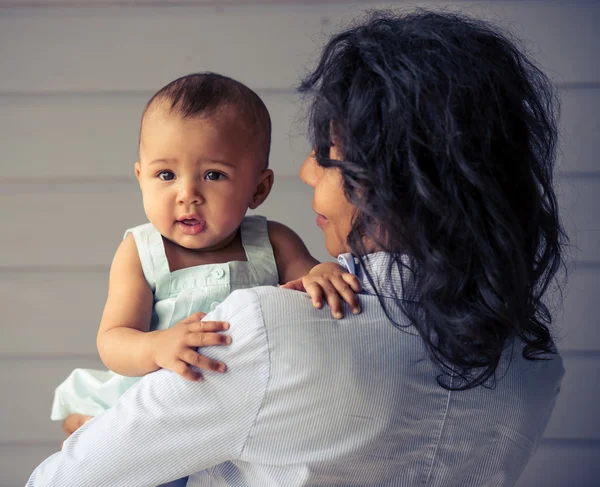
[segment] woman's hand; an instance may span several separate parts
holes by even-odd
[[[199,373],[193,370],[190,366],[217,372],[225,372],[226,368],[225,364],[211,359],[196,352],[197,347],[229,345],[232,337],[218,333],[229,329],[229,324],[225,322],[211,321],[200,321],[207,314],[199,312],[192,315],[166,330],[159,330],[154,332],[154,362],[159,367],[172,370],[186,379],[193,381],[202,380],[203,376]]]
[[[342,267],[334,263],[321,263],[312,268],[309,274],[301,278],[290,281],[281,286],[282,288],[303,291],[311,295],[313,306],[320,309],[323,305],[323,298],[331,308],[332,316],[338,319],[343,317],[342,298],[350,307],[354,315],[360,313],[360,308],[356,294],[361,291],[361,287],[360,282],[356,276],[348,272]]]

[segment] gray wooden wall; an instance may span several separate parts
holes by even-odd
[[[192,1],[58,0],[0,1],[0,221],[2,230],[0,260],[0,392],[0,487],[22,486],[35,465],[57,449],[62,437],[59,426],[48,419],[53,389],[74,367],[100,366],[95,347],[95,336],[106,293],[108,267],[125,228],[144,222],[141,200],[133,175],[139,117],[144,104],[152,93],[171,79],[194,71],[213,70],[244,81],[265,99],[274,120],[272,163],[276,176],[274,191],[260,212],[297,230],[319,259],[328,259],[310,207],[311,193],[296,176],[308,148],[301,123],[297,122],[299,102],[293,88],[330,31],[368,5],[364,2],[243,1],[214,2]],[[560,398],[542,444],[523,477],[519,486],[592,486],[600,476],[600,421],[596,418],[600,400],[600,335],[597,308],[600,284],[600,109],[600,5],[595,2],[523,1],[443,2],[445,7],[465,9],[509,27],[527,41],[534,55],[561,88],[563,141],[559,185],[563,217],[575,245],[572,252],[574,263],[563,312],[559,314],[560,344],[567,370]],[[414,2],[422,6],[436,7],[432,2]]]

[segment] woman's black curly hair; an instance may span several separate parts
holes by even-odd
[[[437,381],[448,389],[468,389],[482,384],[493,387],[502,350],[523,340],[523,357],[538,360],[556,352],[550,332],[551,314],[541,298],[562,265],[566,237],[559,220],[553,177],[557,139],[555,90],[546,76],[522,53],[510,36],[485,22],[458,14],[418,10],[412,13],[372,12],[360,23],[333,37],[326,45],[316,69],[302,81],[298,91],[311,97],[309,117],[310,134],[320,166],[340,168],[347,197],[357,208],[347,243],[357,257],[365,254],[364,236],[392,255],[394,266],[402,267],[401,254],[409,255],[412,282],[398,302],[419,332],[442,372]],[[331,143],[339,145],[344,160],[329,159]]]

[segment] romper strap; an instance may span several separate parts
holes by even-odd
[[[277,285],[279,282],[277,267],[272,247],[269,239],[267,223],[267,219],[262,216],[257,215],[245,217],[241,225],[241,238],[245,253],[250,267],[255,275],[255,280],[263,285]]]
[[[171,278],[171,274],[164,247],[164,243],[160,234],[150,222],[127,230],[125,233],[124,238],[130,233],[133,235],[138,252],[144,275],[154,295],[154,300],[156,301],[167,298],[170,294]]]

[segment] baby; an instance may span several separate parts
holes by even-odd
[[[52,420],[64,420],[63,427],[68,436],[86,421],[113,406],[121,395],[144,375],[161,368],[170,369],[189,380],[202,380],[199,368],[223,373],[226,366],[198,353],[196,348],[230,343],[230,337],[220,332],[229,328],[227,323],[200,321],[204,314],[212,310],[234,290],[255,286],[285,284],[294,289],[304,289],[310,294],[316,307],[321,307],[323,298],[328,302],[335,317],[342,318],[341,298],[348,303],[354,313],[360,312],[355,294],[361,290],[358,280],[333,263],[320,264],[312,257],[299,237],[287,227],[259,216],[245,216],[248,209],[255,209],[267,198],[273,183],[273,173],[268,167],[271,126],[269,114],[262,100],[246,86],[232,79],[213,73],[199,73],[179,78],[158,91],[147,104],[142,117],[139,147],[139,161],[134,165],[149,223],[128,230],[113,259],[110,274],[108,295],[97,337],[98,352],[109,371],[76,369],[56,390],[51,416]]]

